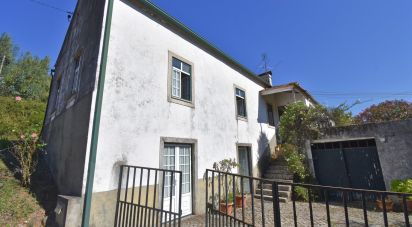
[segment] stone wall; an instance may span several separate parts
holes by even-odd
[[[409,120],[380,123],[375,123],[360,125],[334,128],[329,131],[326,136],[325,136],[319,140],[323,142],[373,138],[375,139],[383,175],[386,187],[386,189],[390,190],[390,182],[395,179],[399,179],[412,178],[412,119]]]

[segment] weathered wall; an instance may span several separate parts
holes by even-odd
[[[75,14],[72,20],[57,61],[55,67],[55,74],[52,81],[48,106],[42,135],[47,145],[48,158],[53,175],[59,189],[59,193],[67,195],[81,195],[86,149],[87,145],[91,106],[98,62],[102,25],[105,1],[91,0],[79,0]],[[73,94],[71,89],[73,81],[75,65],[75,58],[81,55],[80,79],[78,92]],[[60,79],[60,90],[58,95],[58,85]]]
[[[200,48],[144,15],[136,8],[121,1],[115,1],[109,49],[108,63],[100,129],[94,190],[100,192],[116,189],[118,181],[118,171],[120,163],[153,167],[159,167],[160,141],[162,137],[187,138],[197,140],[197,154],[195,174],[201,180],[206,168],[212,168],[213,162],[228,158],[237,158],[237,143],[252,144],[252,155],[253,166],[256,166],[260,156],[267,147],[269,141],[275,133],[275,129],[268,128],[266,106],[258,92],[264,88]],[[194,69],[194,108],[169,102],[167,98],[168,52],[170,51],[191,61]],[[235,108],[234,84],[246,90],[248,121],[237,120]],[[201,204],[204,197],[202,193],[197,191],[195,204]],[[195,213],[205,212],[203,207],[195,205]]]
[[[387,189],[390,189],[390,182],[395,179],[399,179],[412,178],[412,118],[411,120],[387,122],[385,123],[367,124],[363,125],[335,128],[329,131],[327,135],[321,140],[324,141],[347,140],[361,138],[375,138],[377,148],[381,167],[385,183]]]

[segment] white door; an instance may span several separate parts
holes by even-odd
[[[177,170],[182,172],[182,183],[181,181],[182,189],[182,205],[181,207],[182,211],[182,216],[188,215],[192,213],[192,192],[191,167],[191,145],[186,145],[166,144],[164,150],[164,164],[163,168],[171,170]],[[165,174],[164,202],[163,206],[165,210],[170,210],[170,202],[172,202],[172,212],[178,213],[178,209],[179,201],[178,193],[180,189],[180,183],[179,174],[175,175],[173,181],[171,178],[171,172]],[[170,184],[173,182],[173,185]]]

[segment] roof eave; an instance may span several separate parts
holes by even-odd
[[[149,1],[145,0],[126,0],[131,3],[135,3],[138,7],[150,10],[155,16],[159,16],[161,20],[159,23],[162,23],[166,26],[170,26],[182,35],[187,39],[198,46],[202,47],[206,51],[223,61],[223,62],[236,70],[254,82],[262,86],[267,88],[271,86],[262,79],[256,76],[257,75],[237,61],[223,52],[205,39],[196,33],[176,19],[169,15],[164,11]]]

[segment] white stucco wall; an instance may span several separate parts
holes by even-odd
[[[169,137],[197,139],[197,160],[198,168],[197,173],[199,180],[203,176],[205,169],[212,167],[213,162],[237,156],[236,143],[252,143],[253,163],[254,167],[264,147],[257,145],[263,138],[270,140],[275,134],[274,128],[268,128],[266,106],[258,92],[264,88],[222,62],[124,3],[116,0],[114,6],[105,89],[104,94],[94,185],[95,192],[117,189],[117,163],[122,162],[132,165],[159,167],[160,137]],[[194,108],[168,102],[167,96],[168,50],[194,63]],[[235,109],[234,85],[244,88],[246,92],[248,121],[237,120]]]

